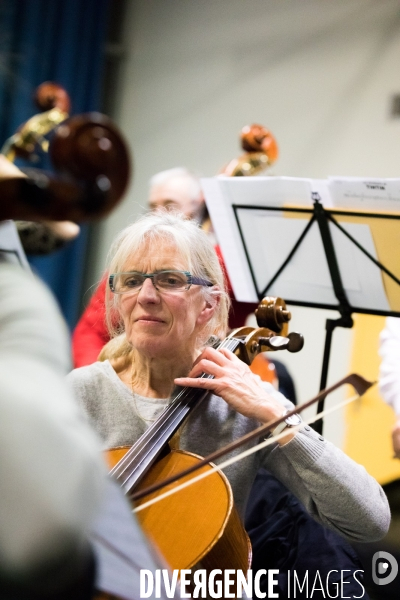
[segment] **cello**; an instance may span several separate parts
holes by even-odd
[[[138,517],[143,529],[154,542],[172,569],[189,569],[200,562],[208,571],[214,568],[247,571],[251,560],[251,550],[249,540],[234,506],[231,489],[225,475],[218,471],[180,492],[178,499],[172,497],[139,512]],[[107,460],[112,468],[110,472],[128,496],[172,475],[190,467],[200,460],[198,456],[179,450],[168,451],[168,443],[192,410],[200,404],[208,394],[207,391],[184,387],[137,442],[130,448],[123,447],[107,451]],[[232,332],[218,348],[228,348],[248,364],[260,351],[286,349],[292,352],[298,352],[303,346],[303,336],[294,332],[287,335],[289,321],[291,316],[283,300],[267,297],[262,300],[256,312],[259,328],[243,327]],[[203,470],[212,469],[210,465],[204,465]]]

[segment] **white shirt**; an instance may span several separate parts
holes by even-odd
[[[388,317],[386,320],[386,324],[380,336],[380,344],[379,353],[382,359],[380,367],[379,378],[379,390],[382,397],[394,410],[397,416],[400,416],[400,318]]]

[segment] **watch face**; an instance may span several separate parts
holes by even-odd
[[[285,419],[285,420],[288,426],[292,426],[292,427],[300,424],[302,421],[301,417],[297,414],[295,414]]]

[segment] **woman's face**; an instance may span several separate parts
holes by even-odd
[[[194,353],[197,338],[204,325],[208,322],[214,311],[214,307],[205,301],[201,287],[193,284],[190,289],[174,293],[156,290],[151,279],[146,279],[139,292],[120,295],[119,304],[120,310],[124,323],[127,339],[138,352],[150,358],[172,358],[183,353]],[[170,242],[160,240],[152,244],[148,243],[145,247],[124,265],[122,271],[137,271],[143,273],[152,273],[163,270],[189,270],[186,262],[176,247]]]

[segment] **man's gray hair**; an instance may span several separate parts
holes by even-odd
[[[163,185],[169,182],[169,181],[178,179],[184,182],[187,186],[190,198],[193,200],[202,200],[203,194],[199,177],[188,169],[184,167],[177,167],[162,171],[154,175],[149,181],[149,187],[150,189],[154,187]]]

